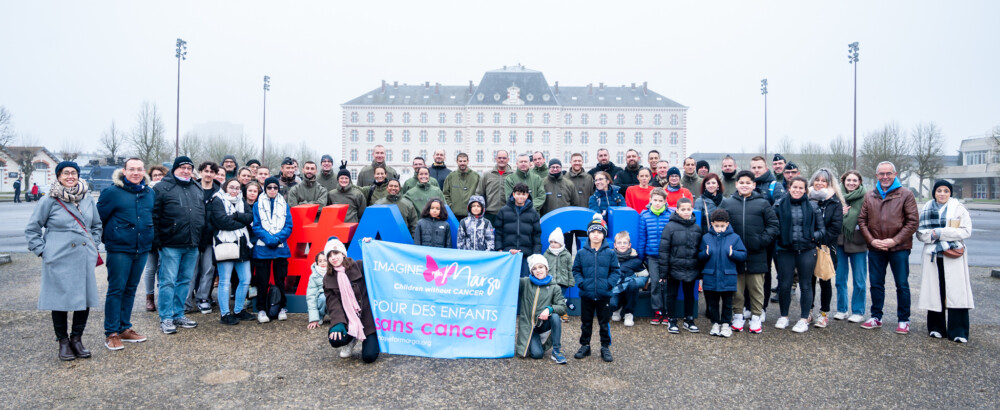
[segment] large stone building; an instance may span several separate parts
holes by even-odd
[[[656,149],[674,165],[685,156],[686,149],[686,107],[647,88],[647,84],[613,87],[604,84],[566,87],[556,82],[550,85],[542,73],[517,65],[486,72],[480,83],[457,86],[426,83],[415,85],[382,82],[381,86],[343,104],[343,132],[342,155],[354,175],[372,160],[372,148],[380,143],[387,148],[387,162],[407,178],[411,175],[411,160],[418,155],[430,160],[435,149],[445,149],[448,167],[455,168],[455,156],[460,152],[468,153],[472,169],[483,171],[492,168],[494,152],[503,149],[510,151],[512,165],[516,154],[540,151],[548,158],[559,158],[567,164],[572,153],[580,152],[588,169],[597,163],[597,149],[607,147],[614,163],[623,166],[627,149],[639,150],[644,163],[648,151]]]

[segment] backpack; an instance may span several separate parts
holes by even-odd
[[[283,295],[280,289],[276,286],[269,286],[266,297],[267,305],[266,315],[272,320],[277,318],[281,309],[281,302]]]

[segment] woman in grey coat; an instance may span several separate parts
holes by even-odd
[[[89,195],[86,182],[79,179],[79,167],[75,162],[65,161],[56,166],[57,182],[53,184],[48,194],[38,202],[25,229],[29,250],[43,259],[38,310],[51,310],[54,328],[59,345],[59,359],[72,360],[76,358],[88,358],[92,355],[82,344],[81,337],[84,331],[90,307],[100,306],[100,301],[95,274],[102,231],[102,224],[93,197]],[[69,311],[74,312],[71,333],[67,334],[67,321]]]

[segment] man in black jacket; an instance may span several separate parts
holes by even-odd
[[[155,199],[152,216],[155,231],[153,249],[159,249],[160,267],[158,276],[160,328],[166,335],[176,333],[176,327],[193,328],[198,324],[184,316],[184,303],[199,255],[198,248],[205,222],[205,210],[202,190],[192,178],[194,166],[189,157],[181,156],[176,158],[172,167],[172,172],[154,186]]]
[[[185,312],[199,311],[203,314],[211,313],[212,309],[211,298],[211,293],[216,274],[212,236],[208,218],[208,209],[215,193],[221,189],[221,185],[216,180],[217,175],[225,171],[213,162],[207,161],[200,164],[198,168],[200,185],[205,212],[205,229],[202,229],[199,244],[199,254],[198,261],[185,305]]]
[[[638,173],[641,168],[639,164],[640,157],[638,151],[630,148],[626,153],[626,167],[618,171],[618,173],[613,176],[614,184],[619,186],[619,193],[624,197],[627,189],[627,188],[638,184]]]
[[[529,273],[526,261],[528,256],[541,253],[541,242],[540,238],[541,232],[539,215],[532,205],[528,186],[523,183],[517,183],[513,188],[512,194],[507,203],[498,213],[494,224],[495,232],[495,246],[497,251],[508,251],[512,254],[523,253],[520,277],[527,277]]]
[[[430,176],[436,180],[440,189],[443,189],[444,180],[452,171],[447,166],[445,162],[446,157],[444,149],[439,149],[434,151],[432,164],[429,168]]]
[[[605,148],[600,148],[597,152],[598,164],[587,172],[593,177],[598,171],[605,171],[613,178],[621,169],[612,162],[610,160],[610,152]]]

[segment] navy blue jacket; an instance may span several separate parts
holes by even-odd
[[[621,280],[621,272],[616,253],[605,241],[602,244],[600,249],[596,251],[588,244],[579,250],[574,260],[572,270],[576,284],[580,291],[580,297],[595,300],[612,298],[612,287]]]
[[[105,248],[109,252],[137,254],[151,251],[154,238],[154,231],[152,213],[155,197],[152,189],[147,185],[148,177],[144,176],[143,187],[139,193],[125,186],[123,171],[119,169],[114,172],[112,179],[113,185],[106,188],[101,192],[97,207],[104,228],[102,238]]]
[[[621,275],[622,278],[635,276],[636,273],[646,269],[642,259],[638,256],[638,252],[636,250],[635,255],[623,261],[619,260]],[[635,249],[630,249],[630,252],[635,251]]]
[[[618,192],[619,188],[611,184],[608,189],[604,191],[596,190],[593,195],[589,198],[588,205],[589,209],[598,214],[602,214],[606,222],[608,219],[609,215],[606,211],[611,207],[626,206],[625,198]]]
[[[746,261],[747,251],[741,239],[734,231],[730,224],[723,233],[716,233],[714,229],[710,228],[710,232],[703,235],[699,255],[699,259],[706,262],[705,266],[702,271],[703,277],[703,289],[708,291],[723,292],[737,290],[737,262]],[[732,247],[732,255],[728,255],[730,247]]]
[[[272,206],[272,200],[265,195],[254,204],[253,211],[253,220],[252,229],[256,242],[253,248],[253,259],[273,259],[290,258],[291,254],[287,244],[287,240],[291,235],[293,227],[292,217],[290,211],[291,206],[286,206],[285,212],[286,214],[284,225],[280,231],[273,235],[268,232],[262,227],[260,206]],[[274,245],[275,247],[267,246]]]

